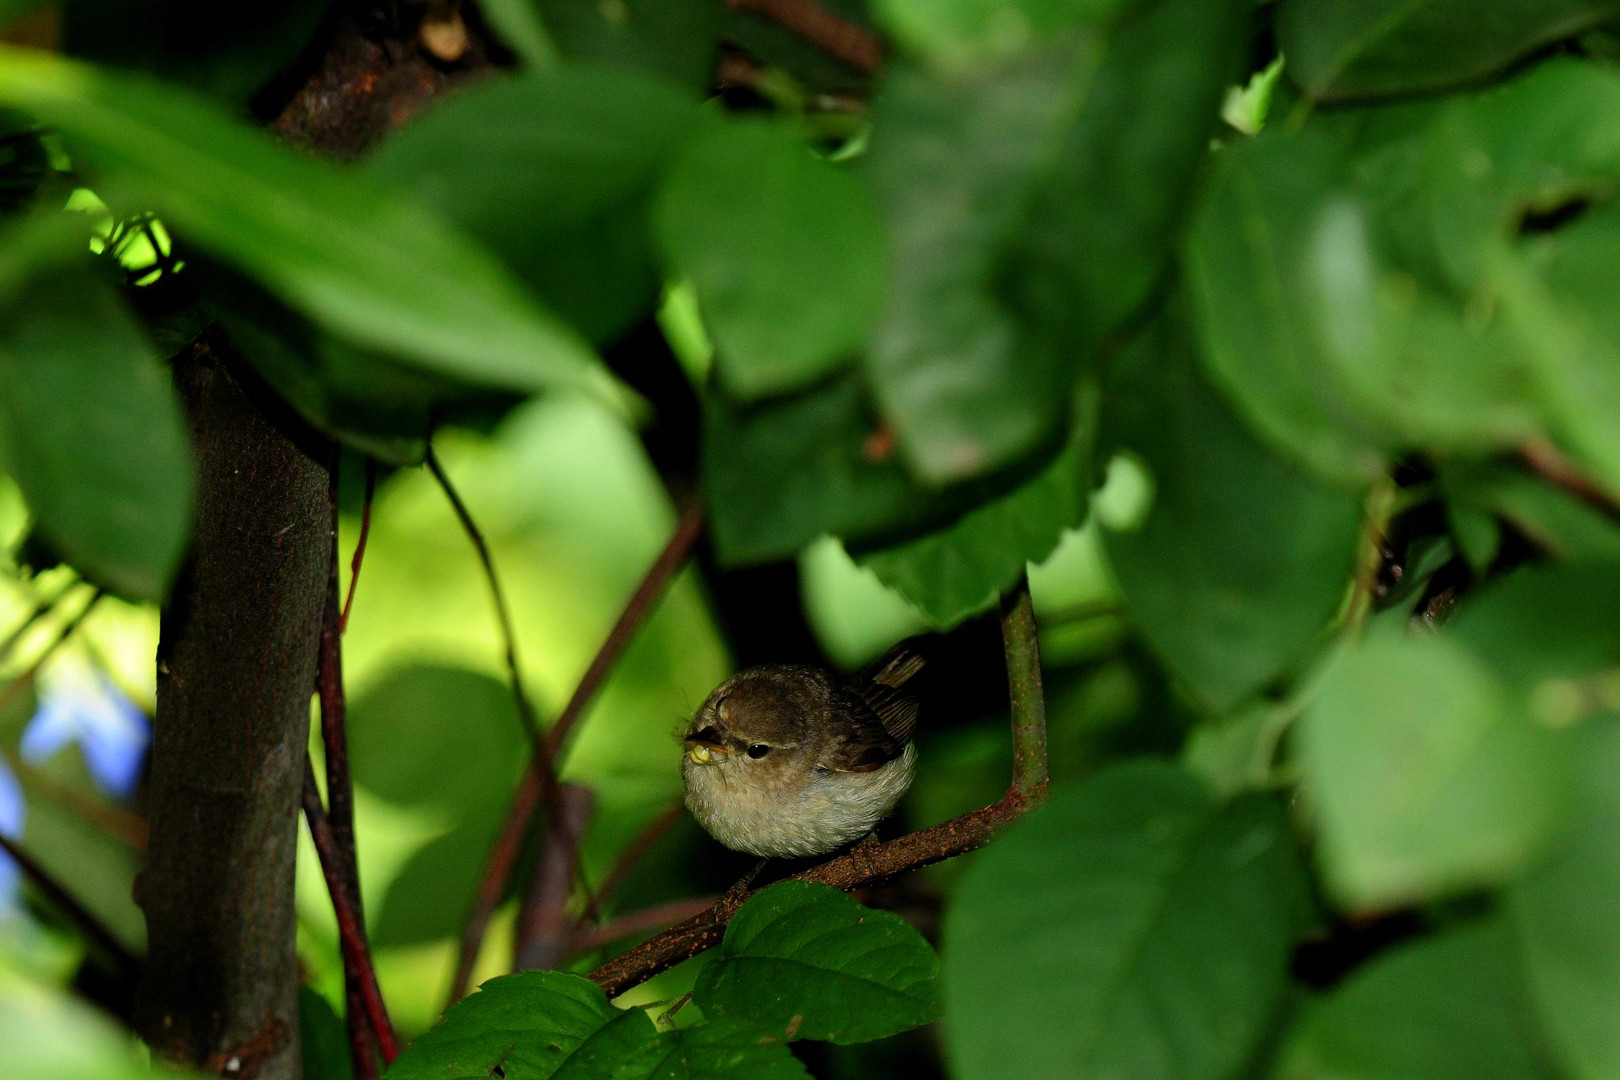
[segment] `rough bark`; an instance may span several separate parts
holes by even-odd
[[[205,343],[176,359],[174,376],[192,428],[198,483],[197,521],[191,561],[163,614],[149,795],[150,855],[138,890],[148,925],[149,955],[138,1006],[139,1028],[155,1052],[223,1076],[294,1080],[299,1076],[294,872],[300,795],[331,543],[326,471],[320,461],[261,410],[215,348]]]

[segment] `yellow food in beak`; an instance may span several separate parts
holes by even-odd
[[[710,762],[712,757],[712,752],[709,746],[699,744],[691,747],[687,753],[692,762],[696,764],[706,764]]]

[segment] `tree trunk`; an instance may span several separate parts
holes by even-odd
[[[138,1005],[139,1028],[155,1052],[219,1075],[294,1080],[300,1076],[294,883],[298,814],[322,614],[332,544],[326,468],[265,416],[212,347],[201,344],[175,361],[175,379],[192,427],[198,476],[198,511],[192,557],[164,612],[158,658],[157,709],[149,792],[150,848],[139,891],[148,924],[149,958]]]

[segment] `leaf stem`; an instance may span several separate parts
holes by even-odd
[[[1001,600],[1001,621],[1010,697],[1012,739],[1014,754],[1012,791],[1033,805],[1038,805],[1046,799],[1048,780],[1046,721],[1037,632],[1027,578],[1024,574],[1012,591]]]

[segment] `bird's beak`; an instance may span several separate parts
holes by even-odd
[[[710,764],[716,755],[724,755],[730,751],[720,740],[719,734],[713,727],[707,727],[683,739],[683,744],[691,761],[696,764]]]

